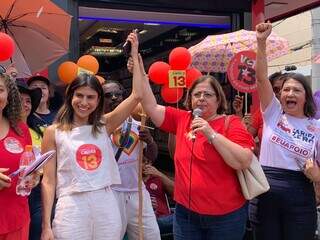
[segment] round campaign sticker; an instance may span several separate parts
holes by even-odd
[[[241,51],[234,56],[229,63],[227,71],[228,78],[232,86],[237,90],[241,92],[252,93],[250,92],[255,92],[257,87],[255,72],[256,57],[256,53],[253,51]]]
[[[101,151],[96,145],[90,144],[82,144],[78,149],[76,153],[76,160],[80,167],[86,170],[93,170],[97,169],[100,165],[102,160],[102,156]]]
[[[155,190],[157,190],[158,187],[157,184],[153,183],[150,184],[150,189]]]
[[[19,140],[13,137],[8,137],[4,139],[4,146],[7,151],[15,154],[22,153],[23,151],[23,147]]]

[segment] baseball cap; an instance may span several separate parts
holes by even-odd
[[[27,85],[30,86],[30,84],[34,81],[41,81],[45,83],[49,86],[50,86],[50,82],[49,79],[43,76],[39,75],[33,75],[35,76],[31,76],[27,81]]]
[[[31,99],[31,103],[32,107],[31,109],[31,113],[35,112],[39,105],[42,97],[42,92],[40,88],[30,89],[29,88],[24,78],[17,78],[16,81],[17,86],[20,93],[24,93],[29,95]]]

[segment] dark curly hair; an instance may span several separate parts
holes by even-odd
[[[3,111],[3,115],[9,122],[10,126],[17,134],[22,136],[24,134],[18,125],[22,118],[21,115],[22,109],[22,105],[19,92],[14,79],[10,78],[7,74],[0,74],[0,78],[3,79],[8,93],[7,101],[7,105],[5,107]]]
[[[74,110],[72,106],[72,101],[74,94],[75,90],[81,87],[86,86],[90,87],[97,92],[99,99],[98,105],[96,109],[91,113],[88,120],[88,124],[92,125],[92,133],[95,137],[100,131],[100,128],[105,124],[102,122],[102,118],[104,111],[104,96],[103,89],[98,79],[93,75],[83,73],[78,76],[67,88],[65,94],[65,100],[63,105],[57,114],[55,122],[58,128],[64,131],[69,131],[72,129]]]

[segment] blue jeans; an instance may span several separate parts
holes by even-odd
[[[313,185],[305,176],[302,172],[268,167],[263,167],[265,173],[270,185],[270,190],[254,199],[250,203],[250,220],[253,226],[255,234],[257,240],[310,240],[314,239],[317,221],[315,196],[314,192]]]
[[[245,232],[246,224],[248,213],[248,205],[246,204],[242,207],[230,213],[223,215],[205,215],[196,213],[177,203],[175,211],[173,224],[174,238],[176,240],[241,240],[243,237]]]
[[[41,232],[42,230],[41,226],[42,222],[42,212],[41,191],[41,183],[39,183],[34,189],[33,188],[29,197],[29,207],[31,222],[30,220],[29,236],[29,240],[39,240],[41,236]]]
[[[172,234],[173,232],[173,214],[170,214],[170,215],[157,218],[158,226],[159,224],[160,234]]]

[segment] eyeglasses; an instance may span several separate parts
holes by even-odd
[[[192,98],[193,97],[197,99],[201,98],[202,95],[204,97],[202,98],[209,99],[217,95],[213,92],[199,91],[200,92],[196,92],[192,94]]]
[[[113,98],[113,97],[117,98],[122,97],[122,92],[120,91],[116,92],[108,92],[104,94],[104,97],[107,98]]]

